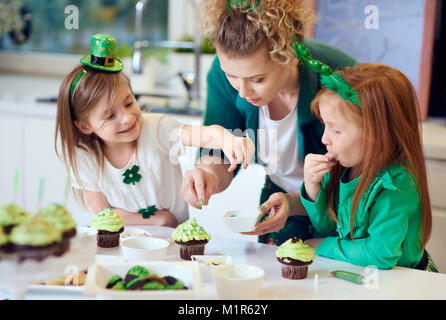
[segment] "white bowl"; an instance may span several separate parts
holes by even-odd
[[[159,261],[165,259],[169,242],[163,239],[155,238],[128,238],[121,241],[121,245],[122,251],[124,256],[127,261],[135,262],[148,261]]]
[[[254,226],[256,225],[261,216],[261,213],[254,211],[256,210],[250,211],[233,210],[227,212],[222,218],[223,222],[234,232],[248,232],[253,231]]]
[[[118,275],[123,279],[130,268],[135,265],[133,262],[107,262],[97,263],[91,266],[88,270],[87,277],[84,288],[83,294],[88,295],[92,295],[99,299],[117,299],[121,300],[125,299],[166,300],[193,300],[202,291],[197,262],[185,261],[172,262],[162,261],[157,261],[153,262],[149,262],[137,263],[142,266],[161,277],[168,276],[174,277],[181,281],[189,289],[179,290],[120,290],[106,289],[106,285],[113,275]]]
[[[261,285],[263,281],[265,273],[263,269],[255,266],[243,264],[230,264],[228,265],[212,269],[212,272],[218,296],[221,299],[256,299],[260,290]]]
[[[207,282],[211,282],[213,281],[212,274],[212,269],[220,267],[225,265],[232,264],[232,257],[228,255],[192,255],[191,257],[192,261],[197,261],[199,264],[201,277],[202,281]],[[218,260],[222,264],[217,265],[207,264],[218,259]]]

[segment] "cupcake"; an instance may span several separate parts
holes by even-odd
[[[55,253],[56,256],[61,256],[65,252],[69,250],[70,243],[70,239],[76,235],[76,223],[69,212],[62,205],[55,203],[51,203],[50,205],[46,206],[39,211],[38,216],[54,226],[57,229],[62,232],[62,239],[61,244],[59,248]]]
[[[22,209],[18,206],[14,204],[7,204],[0,207],[0,226],[2,226],[5,233],[8,234],[10,233],[13,227],[25,221],[29,214]]]
[[[0,252],[5,251],[9,243],[8,237],[4,232],[2,227],[0,227]]]
[[[290,238],[280,246],[276,252],[277,259],[282,265],[282,274],[283,278],[292,279],[306,279],[308,271],[308,266],[312,263],[315,258],[315,254],[314,249],[307,245],[303,243],[301,239],[295,238]]]
[[[176,229],[172,232],[172,238],[180,247],[180,255],[182,259],[187,260],[191,260],[191,255],[203,255],[205,246],[212,237],[205,231],[203,227],[198,225],[195,216],[191,218],[182,224],[178,225]]]
[[[97,239],[97,246],[105,248],[110,248],[119,246],[120,235],[124,230],[125,223],[120,216],[113,212],[109,207],[104,210],[96,215],[92,222],[91,227],[98,230]]]
[[[10,240],[14,247],[14,251],[18,253],[19,263],[27,259],[31,259],[41,261],[55,252],[59,246],[62,238],[62,233],[49,223],[37,216],[29,218],[24,222],[12,229],[10,236]]]

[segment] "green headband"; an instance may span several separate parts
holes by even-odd
[[[260,4],[260,0],[256,0],[255,3],[251,4],[250,5],[249,0],[227,0],[227,6],[228,10],[237,9],[235,8],[244,9],[250,9],[254,7],[258,7]]]
[[[349,84],[344,80],[340,74],[333,72],[332,68],[318,60],[311,57],[311,55],[305,45],[296,41],[294,41],[292,45],[296,53],[297,58],[301,61],[308,62],[311,69],[317,72],[321,75],[321,84],[327,88],[338,93],[343,99],[348,100],[355,104],[361,109],[361,106],[359,101],[357,92],[353,90]]]

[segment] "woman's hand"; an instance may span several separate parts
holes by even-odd
[[[326,153],[325,155],[317,154],[309,154],[305,157],[304,166],[304,177],[305,189],[308,196],[312,201],[315,201],[320,190],[320,183],[325,175],[337,162],[332,154]]]
[[[286,194],[279,192],[271,195],[268,200],[261,205],[259,209],[262,213],[261,217],[269,211],[269,215],[267,219],[260,223],[255,226],[254,231],[250,232],[241,233],[247,235],[261,235],[272,232],[276,232],[280,230],[284,227],[287,220],[290,214],[290,204],[288,196],[292,194]]]
[[[219,177],[210,171],[203,169],[199,167],[195,167],[194,169],[186,171],[185,176],[182,181],[181,194],[185,201],[195,208],[200,209],[202,208],[202,205],[207,205],[210,197],[217,192],[217,188],[219,183]]]
[[[251,139],[247,137],[239,137],[232,134],[225,129],[224,134],[224,139],[222,147],[223,152],[227,156],[230,161],[230,167],[228,168],[228,172],[234,171],[239,163],[243,163],[243,169],[246,169],[255,151],[255,147]]]

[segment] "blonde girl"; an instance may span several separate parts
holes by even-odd
[[[72,185],[78,198],[93,212],[102,211],[105,207],[110,208],[122,217],[127,224],[154,224],[174,227],[188,218],[188,208],[180,193],[182,174],[178,161],[184,146],[201,146],[222,149],[231,162],[229,170],[234,170],[238,162],[246,168],[253,151],[253,144],[248,138],[236,137],[220,126],[203,127],[184,125],[168,117],[158,114],[142,113],[132,92],[129,80],[122,71],[122,63],[115,57],[116,41],[113,37],[103,34],[95,34],[91,40],[91,53],[81,59],[81,64],[77,66],[69,73],[61,84],[59,92],[55,139],[56,151],[65,164],[72,178]]]

